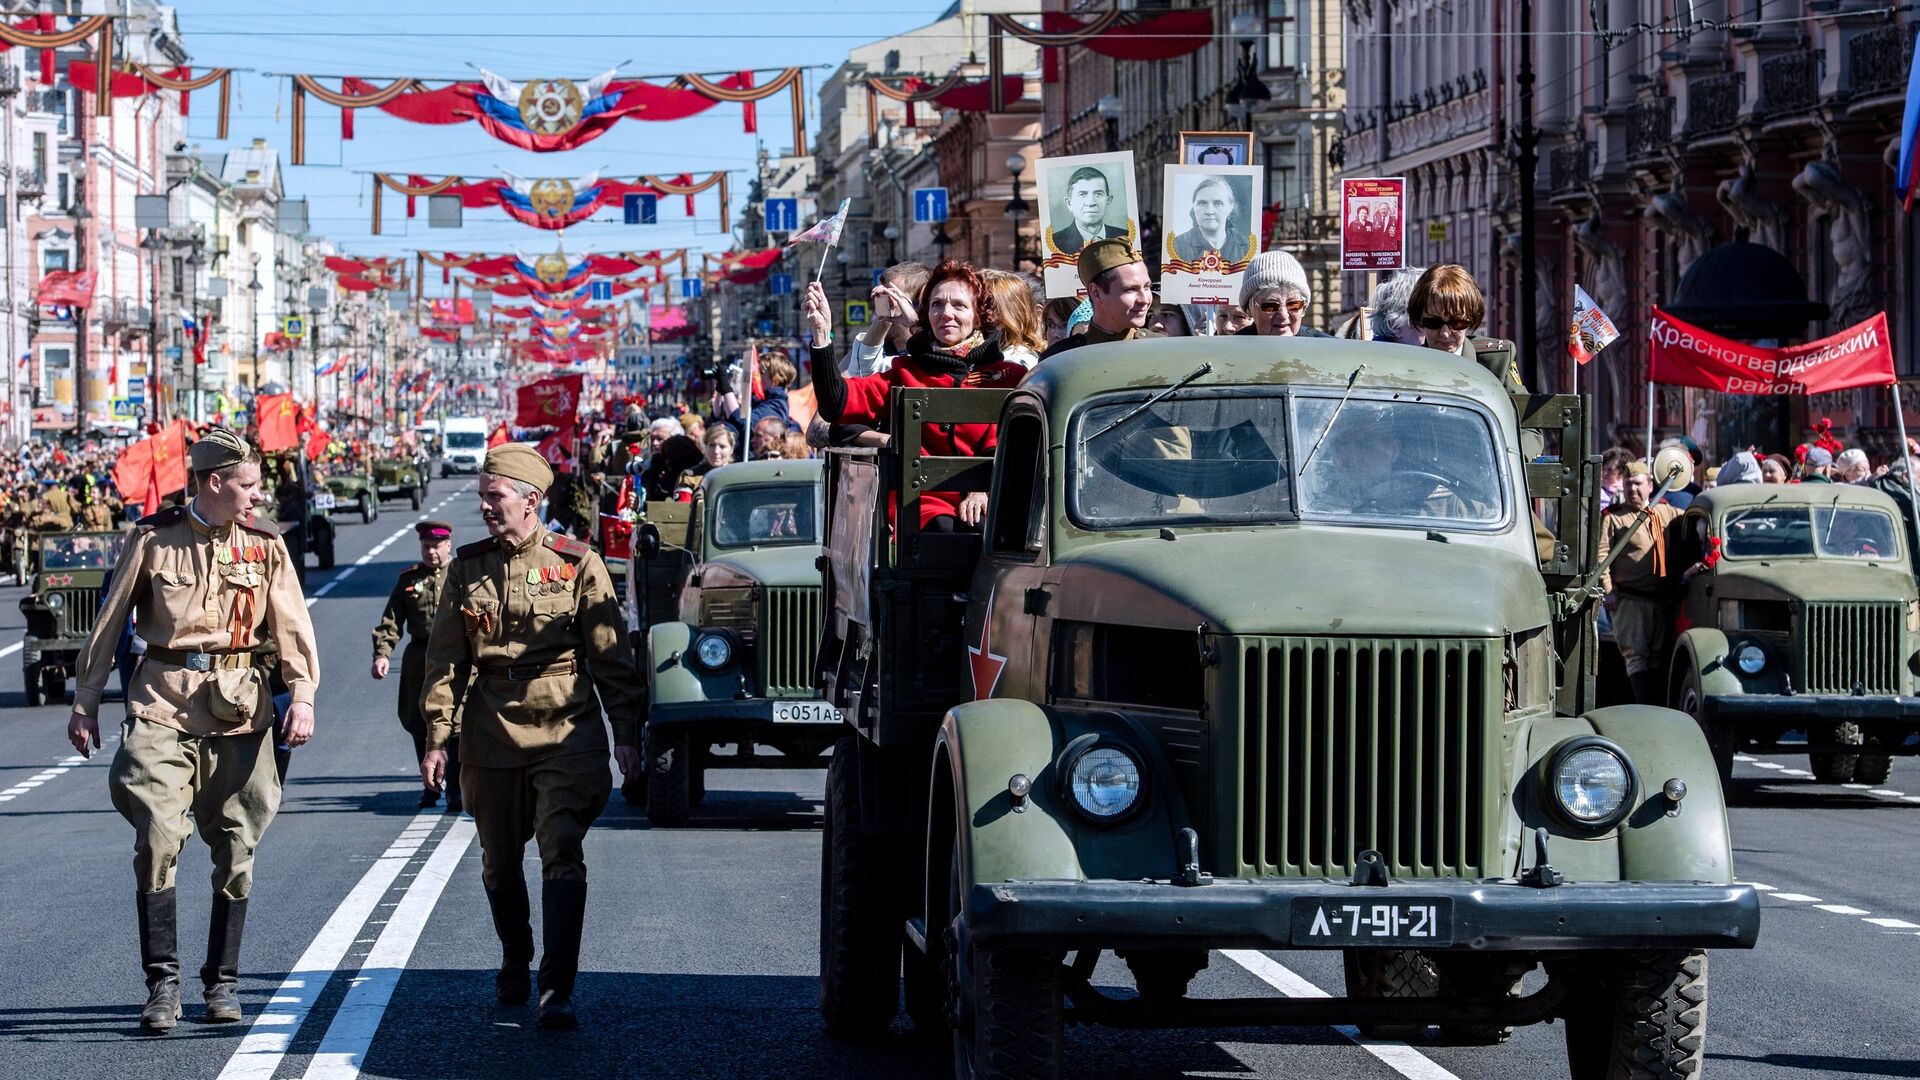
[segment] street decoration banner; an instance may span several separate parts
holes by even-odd
[[[1651,321],[1650,381],[1744,395],[1802,395],[1895,384],[1894,358],[1884,311],[1827,338],[1784,348],[1756,346],[1723,337],[1670,316],[1656,307]]]
[[[545,378],[519,387],[516,393],[517,409],[514,424],[521,427],[537,427],[554,426],[570,422],[577,411],[582,391],[582,376],[569,376]]]
[[[1405,230],[1404,201],[1406,180],[1402,177],[1347,178],[1341,181],[1340,214],[1340,266],[1343,271],[1390,271],[1405,268]]]
[[[778,69],[763,83],[754,71],[743,71],[716,81],[690,72],[672,76],[666,83],[617,79],[613,70],[583,81],[555,77],[517,83],[481,69],[482,79],[431,88],[417,78],[398,78],[381,87],[363,78],[345,77],[336,91],[313,75],[292,74],[292,165],[304,165],[306,98],[312,96],[341,110],[341,139],[352,140],[354,112],[373,107],[412,123],[442,125],[475,122],[499,140],[535,152],[567,151],[587,144],[622,120],[671,121],[697,115],[722,102],[742,103],[744,131],[750,134],[758,132],[755,103],[785,91],[792,105],[793,146],[806,146],[806,99],[802,68]]]
[[[998,75],[1004,68],[1004,38],[1010,36],[1040,47],[1044,83],[1060,82],[1059,51],[1070,46],[1082,47],[1113,59],[1133,61],[1161,61],[1192,54],[1214,40],[1214,25],[1210,8],[1198,7],[1160,13],[1112,10],[1083,16],[1054,11],[1041,13],[1037,29],[1020,20],[1030,17],[1008,13],[990,15],[988,62],[989,75]],[[995,101],[992,111],[1004,111],[1004,102]]]
[[[1896,170],[1895,191],[1901,197],[1903,210],[1910,212],[1920,187],[1920,48],[1913,48],[1901,126]]]
[[[112,96],[120,98],[140,97],[170,91],[180,93],[180,112],[182,117],[191,116],[191,92],[217,85],[219,98],[216,138],[224,140],[229,137],[232,69],[223,68],[208,69],[196,78],[186,66],[162,69],[135,62],[127,62],[109,70]],[[68,65],[68,77],[71,84],[80,89],[95,90],[102,84],[101,74],[92,61],[73,60]]]
[[[381,235],[383,225],[383,191],[391,190],[407,197],[406,217],[415,218],[418,197],[444,194],[460,198],[465,209],[499,208],[521,223],[541,229],[558,230],[586,221],[601,209],[620,207],[627,195],[683,196],[688,216],[696,214],[694,196],[717,187],[722,232],[730,231],[730,192],[727,174],[718,170],[697,180],[689,172],[667,177],[644,175],[630,181],[602,178],[596,173],[574,178],[555,177],[526,178],[504,173],[500,178],[470,181],[456,175],[432,179],[416,174],[402,178],[388,173],[373,174],[372,233]]]
[[[10,25],[0,23],[0,47],[8,48],[16,46],[40,50],[40,81],[50,85],[56,80],[56,51],[94,37],[94,55],[111,57],[115,50],[114,40],[116,16],[100,15],[84,17],[66,29],[58,29],[57,16],[50,14],[27,16],[26,22]],[[110,65],[95,67],[94,86],[81,88],[90,90],[95,94],[95,115],[111,116],[113,99]]]
[[[881,97],[904,104],[904,128],[919,127],[918,103],[931,103],[937,107],[968,112],[1005,112],[1007,103],[1021,100],[1025,90],[1025,78],[1019,75],[1002,75],[995,79],[970,80],[957,68],[946,77],[938,79],[914,75],[868,76],[865,80],[868,102],[867,118],[869,139],[877,143]],[[933,119],[938,124],[937,108]]]
[[[1075,297],[1084,293],[1076,267],[1084,245],[1099,239],[1120,238],[1137,248],[1141,210],[1135,184],[1134,159],[1131,151],[1041,159],[1036,162],[1036,182],[1042,239],[1042,264],[1046,295],[1050,298]]]
[[[1569,352],[1578,364],[1583,365],[1591,361],[1594,356],[1620,337],[1620,332],[1613,321],[1584,290],[1580,285],[1576,284],[1574,290],[1574,302],[1569,341]]]
[[[1179,304],[1229,305],[1236,302],[1245,270],[1261,248],[1255,215],[1262,202],[1262,168],[1249,165],[1167,165],[1164,170],[1164,249],[1161,260],[1161,301]]]

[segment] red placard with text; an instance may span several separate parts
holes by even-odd
[[[1350,178],[1341,180],[1340,221],[1341,269],[1349,271],[1390,271],[1405,267],[1405,178]]]

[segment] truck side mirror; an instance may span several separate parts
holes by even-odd
[[[650,561],[658,558],[661,552],[662,542],[658,527],[651,523],[641,524],[638,534],[638,551],[643,560]]]

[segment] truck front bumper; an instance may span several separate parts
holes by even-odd
[[[1760,911],[1756,890],[1744,884],[1611,882],[1530,886],[1511,879],[1399,879],[1382,888],[1329,879],[1217,879],[1203,886],[1186,886],[1163,880],[1019,881],[974,886],[967,897],[968,932],[976,942],[1007,947],[1057,950],[1087,948],[1410,948],[1469,951],[1554,951],[1648,949],[1753,948],[1758,938]],[[1445,904],[1451,909],[1445,938],[1430,942],[1341,938],[1313,934],[1297,911],[1389,904]]]
[[[674,733],[685,732],[693,743],[709,745],[747,740],[770,745],[785,736],[806,736],[829,739],[844,731],[844,723],[838,718],[815,720],[776,719],[776,708],[782,705],[816,705],[812,702],[799,703],[760,698],[652,704],[648,712],[646,727]],[[800,758],[797,767],[825,767],[825,759]],[[757,760],[754,767],[778,767],[779,757]]]
[[[1735,722],[1750,720],[1806,721],[1810,720],[1837,721],[1844,720],[1899,721],[1920,724],[1920,697],[1884,695],[1864,696],[1829,694],[1756,694],[1708,695],[1702,704],[1706,719]]]

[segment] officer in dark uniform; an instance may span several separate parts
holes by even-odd
[[[392,652],[404,634],[408,642],[401,659],[398,716],[402,726],[413,740],[417,763],[425,757],[427,729],[419,706],[425,678],[427,639],[444,590],[451,553],[452,524],[435,519],[416,523],[422,560],[402,572],[389,598],[382,616],[373,633],[372,677],[378,680],[388,677]],[[458,734],[448,740],[448,774],[457,778],[459,766]],[[457,782],[447,789],[447,811],[460,814],[464,804]],[[423,809],[437,805],[441,786],[429,784],[424,789],[418,806]]]

